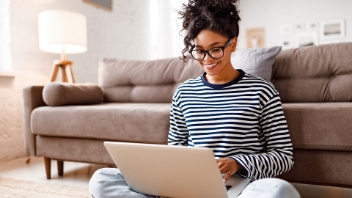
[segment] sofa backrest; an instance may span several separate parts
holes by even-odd
[[[196,61],[191,60],[184,62],[178,58],[174,58],[151,61],[121,60],[115,59],[106,59],[100,60],[99,67],[98,85],[103,89],[105,95],[104,100],[108,102],[138,102],[161,103],[171,103],[173,94],[176,88],[183,82],[188,79],[197,77],[203,73],[203,70]]]
[[[287,103],[312,102],[352,102],[352,42],[347,43],[343,43],[306,47],[281,51],[277,57],[273,67],[272,83],[273,83],[280,94],[282,101]]]
[[[325,45],[305,47],[288,50],[284,50],[279,53],[273,66],[272,82],[280,94],[283,103],[316,102],[352,102],[352,42]],[[197,77],[203,73],[203,69],[198,65],[197,61],[191,60],[184,62],[178,58],[172,58],[163,60],[147,61],[124,60],[112,59],[104,59],[100,61],[98,82],[104,91],[105,95],[105,101],[110,102],[133,102],[170,103],[175,89],[183,82],[188,79]]]

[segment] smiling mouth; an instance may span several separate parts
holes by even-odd
[[[208,69],[213,68],[218,65],[219,62],[212,64],[202,64]]]

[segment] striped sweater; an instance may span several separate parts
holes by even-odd
[[[292,145],[285,117],[283,111],[279,95],[272,84],[260,78],[248,74],[241,70],[237,70],[241,73],[236,79],[226,84],[218,85],[208,83],[204,78],[204,74],[194,79],[190,79],[181,84],[175,92],[172,103],[170,115],[170,128],[168,138],[168,145],[181,145],[195,147],[205,147],[212,148],[216,158],[224,158],[229,157],[234,159],[243,167],[244,171],[239,171],[236,174],[256,180],[261,178],[274,177],[291,169],[294,163],[292,151]]]

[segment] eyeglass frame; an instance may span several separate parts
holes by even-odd
[[[195,46],[194,44],[191,49],[190,48],[189,52],[194,60],[199,60],[197,61],[204,60],[206,56],[206,54],[213,59],[219,59],[223,57],[224,55],[224,49],[229,46],[232,42],[232,39],[230,39],[225,45],[225,46],[220,47],[216,47],[206,50],[192,50],[196,47]],[[218,48],[222,49],[223,54],[222,55],[222,56],[218,58],[215,58],[208,52],[214,49],[217,49]],[[192,55],[192,51],[203,51],[203,55],[204,55],[202,59],[198,59],[194,58],[193,53]]]

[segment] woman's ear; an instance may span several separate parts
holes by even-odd
[[[235,38],[232,38],[232,44],[230,45],[231,47],[231,52],[234,52],[235,51],[237,46],[237,42],[238,38],[237,37],[233,37]]]

